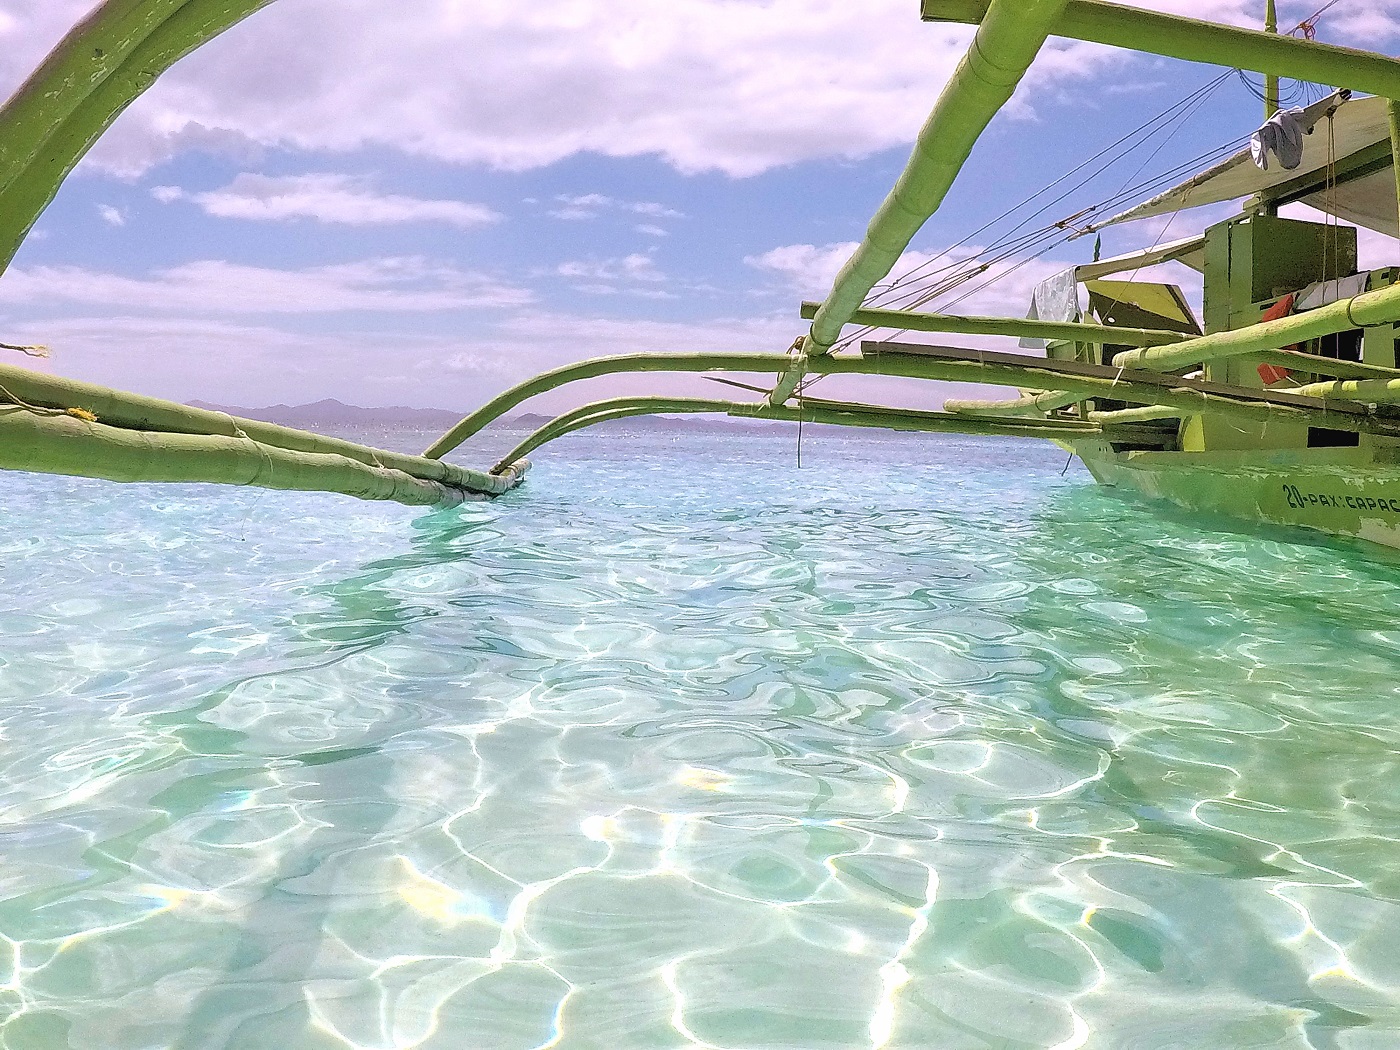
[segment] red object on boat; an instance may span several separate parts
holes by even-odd
[[[1264,312],[1260,318],[1261,322],[1280,319],[1291,314],[1296,297],[1294,293],[1289,293],[1281,298]],[[1267,386],[1290,377],[1292,373],[1288,368],[1265,363],[1257,366],[1257,371],[1262,382]],[[1298,343],[1284,349],[1296,349]]]

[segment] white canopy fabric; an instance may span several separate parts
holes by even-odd
[[[1081,265],[1076,268],[1076,276],[1079,281],[1085,281],[1127,271],[1134,271],[1164,262],[1177,261],[1197,271],[1204,271],[1204,234],[1160,244],[1148,249],[1136,251]]]
[[[1248,148],[1177,186],[1096,226],[1101,227],[1247,197],[1312,173],[1321,173],[1332,163],[1390,138],[1385,100],[1376,96],[1340,101],[1334,96],[1306,108],[1303,119],[1304,127],[1312,126],[1312,132],[1304,137],[1303,159],[1299,167],[1288,171],[1274,161],[1266,172],[1253,164]],[[1393,166],[1389,165],[1371,174],[1303,198],[1302,202],[1339,218],[1391,236],[1400,235],[1400,223],[1397,219],[1397,194]]]

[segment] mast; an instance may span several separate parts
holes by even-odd
[[[1265,121],[1279,111],[1280,86],[1279,78],[1276,73],[1270,73],[1265,75]],[[1274,34],[1278,32],[1276,9],[1276,0],[1266,0],[1265,31]]]

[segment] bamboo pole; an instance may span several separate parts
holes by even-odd
[[[1344,407],[1315,398],[1295,397],[1265,390],[1251,392],[1239,387],[1239,397],[1208,391],[1192,381],[1164,377],[1177,385],[1144,381],[1128,376],[1119,379],[1084,375],[1071,376],[1049,370],[1042,359],[1026,358],[1027,364],[948,360],[904,354],[880,355],[874,358],[827,357],[813,364],[813,371],[825,374],[878,374],[886,376],[970,382],[1077,394],[1076,400],[1107,399],[1182,409],[1188,414],[1215,413],[1266,423],[1284,423],[1400,437],[1400,422],[1379,418],[1360,404],[1350,403]]]
[[[1175,345],[1127,351],[1114,356],[1114,365],[1169,371],[1194,364],[1275,349],[1351,329],[1391,324],[1400,319],[1400,284],[1364,293],[1314,310],[1233,330],[1214,333],[1184,341]]]
[[[1062,12],[1067,0],[991,0],[968,50],[952,74],[929,117],[920,132],[908,164],[873,219],[864,238],[840,272],[813,320],[806,348],[808,356],[826,355],[875,283],[887,276],[917,231],[938,208],[986,125],[1009,99]]]
[[[1092,412],[1088,416],[1090,421],[1106,425],[1147,422],[1181,418],[1186,414],[1182,410],[1153,406],[1144,406],[1139,408]]]
[[[467,495],[464,489],[413,477],[401,471],[367,465],[344,456],[289,451],[239,437],[141,432],[85,421],[66,414],[47,415],[16,407],[0,407],[0,468],[131,482],[203,482],[288,490],[335,492],[367,500],[388,500],[416,506],[449,505],[462,502]]]
[[[7,267],[30,228],[52,200],[65,178],[118,115],[176,61],[272,1],[260,0],[108,0],[68,34],[49,57],[0,111],[0,141],[9,143],[0,157],[0,271]]]
[[[562,414],[538,428],[500,458],[490,472],[495,474],[504,472],[540,446],[564,436],[576,430],[609,420],[662,413],[726,413],[733,403],[725,400],[643,396],[610,399],[594,402]]]
[[[1015,399],[999,400],[949,399],[944,402],[944,411],[957,414],[969,413],[982,415],[1037,416],[1080,402],[1079,394],[1060,391],[1048,391]]]
[[[1228,387],[1150,373],[1095,375],[1069,375],[1054,369],[1067,363],[1017,355],[964,351],[968,359],[954,360],[908,353],[813,358],[809,367],[816,374],[859,374],[995,385],[1072,395],[1073,400],[1108,399],[1180,409],[1188,414],[1215,413],[1263,422],[1285,423],[1400,437],[1400,421],[1380,418],[1359,403],[1338,404],[1285,392]],[[756,353],[700,354],[641,353],[591,359],[549,371],[515,386],[464,418],[423,453],[426,457],[439,458],[525,400],[576,381],[617,373],[662,371],[693,372],[720,370],[768,374],[788,360],[787,355]]]
[[[1097,425],[1075,421],[995,420],[935,412],[887,408],[881,406],[816,404],[805,401],[799,405],[775,405],[765,402],[735,405],[728,413],[734,417],[793,421],[917,432],[954,433],[978,436],[1007,436],[1043,439],[1075,440],[1104,435],[1103,429]]]
[[[436,460],[383,450],[332,437],[182,405],[170,401],[115,390],[90,383],[40,373],[9,364],[0,364],[0,403],[19,402],[55,410],[79,409],[92,413],[104,424],[133,430],[250,438],[264,444],[293,451],[344,456],[367,464],[395,469],[422,478],[496,496],[511,487],[492,475]]]
[[[1180,332],[1122,327],[1089,323],[1044,321],[1025,318],[1010,318],[951,315],[892,309],[862,308],[850,315],[849,323],[870,327],[948,334],[1004,336],[1016,338],[1036,338],[1049,340],[1106,343],[1130,346],[1154,346],[1178,343],[1191,337]],[[801,305],[801,318],[812,319],[817,313],[821,304],[805,300]]]
[[[788,355],[769,353],[636,353],[595,358],[560,367],[538,375],[509,389],[465,417],[429,447],[423,454],[427,458],[439,459],[501,416],[529,398],[572,382],[616,373],[661,371],[694,372],[721,370],[769,374],[782,371],[790,362]]]
[[[1070,0],[1051,30],[1053,35],[1179,59],[1241,69],[1339,87],[1345,87],[1389,98],[1400,98],[1400,62],[1380,54],[1225,25],[1099,0]],[[923,0],[923,19],[977,24],[990,8],[989,0]]]
[[[1387,113],[1391,146],[1393,171],[1397,192],[1397,205],[1400,209],[1400,104],[1395,99],[1400,97],[1400,93],[1387,98]],[[1398,221],[1400,221],[1400,211],[1398,211]]]
[[[1289,389],[1290,393],[1330,400],[1340,400],[1355,401],[1367,404],[1391,404],[1400,403],[1400,379],[1383,380],[1379,379],[1363,380],[1343,380],[1313,383]]]

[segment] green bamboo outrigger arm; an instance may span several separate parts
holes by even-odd
[[[184,405],[162,399],[109,389],[99,385],[40,373],[12,365],[0,364],[0,408],[7,404],[30,405],[43,411],[64,412],[75,409],[92,414],[104,425],[133,431],[243,438],[274,448],[303,453],[343,457],[371,466],[398,470],[413,477],[496,496],[510,489],[518,479],[509,480],[437,460],[376,449],[345,440]]]
[[[1173,331],[1132,328],[1081,322],[1058,322],[1024,318],[964,316],[892,309],[862,308],[851,314],[848,323],[869,327],[947,334],[1004,336],[1016,338],[1035,338],[1053,341],[1070,341],[1108,343],[1139,347],[1165,345],[1181,342],[1190,336]],[[803,301],[800,312],[802,319],[813,319],[820,309],[821,303]]]
[[[1277,350],[1248,355],[1250,362],[1271,364],[1301,372],[1351,379],[1366,379],[1377,380],[1400,379],[1400,370],[1381,366],[1342,360],[1294,351]],[[994,400],[950,399],[944,402],[944,410],[949,412],[994,415],[1035,417],[1069,406],[1081,400],[1078,395],[1061,391],[1047,391],[1014,399]],[[1288,389],[1289,393],[1311,393],[1322,398],[1328,395],[1300,387]],[[1333,390],[1330,384],[1318,384],[1317,390]],[[1154,417],[1142,415],[1135,418],[1171,418],[1164,414]],[[1110,413],[1092,413],[1089,418],[1094,419]],[[1151,409],[1132,409],[1124,412],[1147,412]],[[1123,416],[1125,421],[1136,417]]]
[[[1379,416],[1362,403],[1326,401],[1276,391],[1229,387],[1147,372],[1132,373],[1105,368],[1107,375],[1064,374],[1063,368],[1073,363],[986,351],[957,351],[964,359],[942,359],[915,353],[872,353],[855,356],[827,356],[811,360],[809,367],[816,374],[858,374],[984,384],[1049,391],[1073,396],[1074,401],[1102,398],[1181,409],[1191,414],[1216,413],[1259,421],[1292,423],[1400,437],[1400,420]],[[440,458],[527,399],[579,380],[621,373],[729,371],[769,374],[791,360],[783,353],[640,353],[596,358],[556,368],[512,387],[463,419],[422,454],[428,458]],[[882,344],[865,344],[878,351]]]
[[[504,455],[490,470],[494,474],[505,472],[537,448],[577,430],[610,420],[663,413],[727,413],[733,403],[725,400],[688,398],[671,398],[660,396],[634,396],[608,399],[590,403],[560,415],[539,427]]]
[[[1008,101],[1064,9],[1067,0],[990,0],[970,47],[954,71],[918,136],[906,167],[815,314],[804,348],[808,358],[826,355],[874,285],[888,275],[918,230],[938,209],[981,134],[1000,108]],[[769,399],[775,404],[786,400],[798,380],[794,377],[778,385]]]
[[[46,414],[15,406],[0,407],[0,468],[128,482],[195,482],[241,485],[273,489],[334,492],[369,500],[389,500],[415,506],[454,505],[469,497],[469,491],[339,455],[291,451],[264,445],[249,438],[135,431],[88,421],[62,413]]]
[[[985,420],[940,413],[806,398],[796,406],[770,406],[766,401],[750,403],[710,399],[637,396],[596,401],[561,415],[540,427],[503,456],[492,471],[503,471],[543,445],[578,430],[611,420],[662,413],[723,414],[739,418],[787,420],[912,431],[945,432],[978,435],[1070,439],[1107,434],[1101,425],[1070,420]],[[1121,429],[1116,436],[1141,438],[1151,436]]]
[[[789,362],[789,355],[774,353],[640,353],[599,357],[567,365],[539,374],[512,387],[468,415],[424,451],[423,457],[438,459],[452,451],[492,422],[529,398],[572,382],[612,374],[636,372],[703,372],[715,370],[761,373],[781,372]]]
[[[107,0],[76,26],[0,110],[0,272],[7,266],[35,221],[55,196],[65,177],[124,109],[175,62],[273,0]]]
[[[1052,35],[1163,56],[1362,91],[1388,98],[1400,98],[1400,62],[1383,55],[1287,36],[1207,22],[1191,18],[1096,0],[1069,0],[1051,31]],[[924,20],[978,24],[985,18],[993,5],[987,0],[923,0],[922,12]]]
[[[1400,438],[1400,417],[1378,413],[1366,404],[1353,401],[1328,401],[1289,392],[1236,387],[1143,371],[1119,370],[1097,365],[1098,375],[1084,373],[1091,366],[1012,354],[975,351],[954,351],[962,359],[924,355],[918,351],[932,349],[948,355],[948,348],[927,348],[912,343],[898,351],[859,357],[831,356],[814,363],[813,371],[825,374],[878,374],[892,377],[930,379],[1053,391],[1076,395],[1075,400],[1110,399],[1137,404],[1183,409],[1187,414],[1215,413],[1266,423],[1290,423]],[[892,344],[866,343],[867,351],[877,351]]]
[[[612,420],[660,413],[723,414],[737,418],[795,421],[910,431],[1069,440],[1103,436],[1131,439],[1151,438],[1158,435],[1125,427],[1108,429],[1096,423],[1071,420],[986,420],[935,412],[815,399],[804,400],[797,405],[773,406],[764,401],[748,403],[709,399],[637,396],[600,400],[563,414],[546,423],[505,454],[493,470],[504,470],[541,446],[575,431]]]
[[[1196,337],[1174,345],[1125,351],[1114,356],[1114,365],[1168,371],[1194,364],[1271,350],[1352,329],[1394,324],[1400,317],[1400,285],[1393,285],[1298,314],[1237,329]]]

